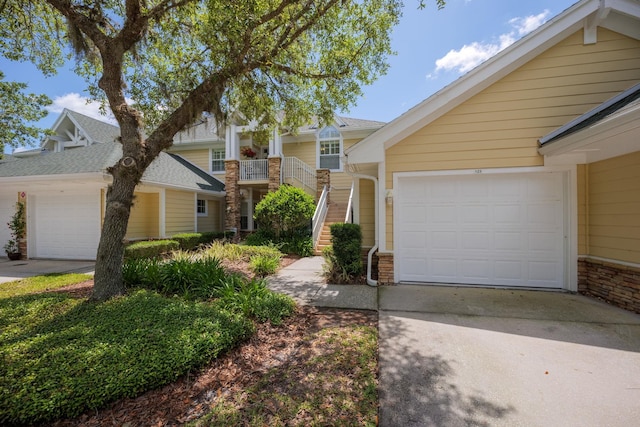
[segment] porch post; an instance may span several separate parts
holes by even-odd
[[[269,192],[273,192],[277,190],[281,183],[281,163],[282,159],[278,156],[279,157],[273,157],[269,156],[268,161],[268,179],[269,177],[268,190]]]
[[[225,160],[225,190],[226,194],[225,199],[226,203],[225,230],[235,229],[236,233],[236,238],[238,237],[241,225],[241,204],[240,190],[238,181],[239,177],[239,160]]]

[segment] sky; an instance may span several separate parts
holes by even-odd
[[[427,0],[427,7],[421,11],[417,8],[418,0],[406,0],[402,20],[392,33],[392,47],[397,54],[389,58],[390,70],[370,86],[364,88],[364,94],[350,110],[339,114],[350,117],[388,122],[394,119],[500,51],[574,4],[578,0],[447,0],[445,8],[437,10],[434,0]],[[107,121],[99,112],[96,104],[88,104],[84,80],[73,74],[73,64],[69,63],[59,70],[57,76],[45,78],[30,63],[16,63],[0,57],[0,68],[5,74],[6,81],[18,81],[28,83],[28,92],[47,94],[54,102],[48,107],[49,115],[37,124],[45,129],[51,127],[64,107]]]

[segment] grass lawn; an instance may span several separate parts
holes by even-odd
[[[66,286],[93,279],[91,275],[83,274],[70,274],[54,273],[45,275],[30,277],[15,281],[3,283],[0,283],[0,298],[4,298],[18,296],[38,292],[42,292],[57,289]]]

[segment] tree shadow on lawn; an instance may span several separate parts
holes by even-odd
[[[490,426],[514,412],[515,408],[509,405],[501,405],[491,401],[479,394],[468,394],[459,389],[454,380],[456,373],[452,363],[438,355],[426,355],[415,349],[415,342],[407,341],[407,326],[398,319],[380,312],[380,316],[387,316],[381,326],[379,350],[380,390],[380,426],[416,426]]]

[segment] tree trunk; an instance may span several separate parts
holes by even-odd
[[[105,215],[97,255],[93,291],[90,299],[103,301],[115,296],[123,295],[125,291],[122,274],[122,270],[124,250],[124,237],[125,237],[137,180],[130,176],[118,174],[114,171],[112,184],[107,191]]]

